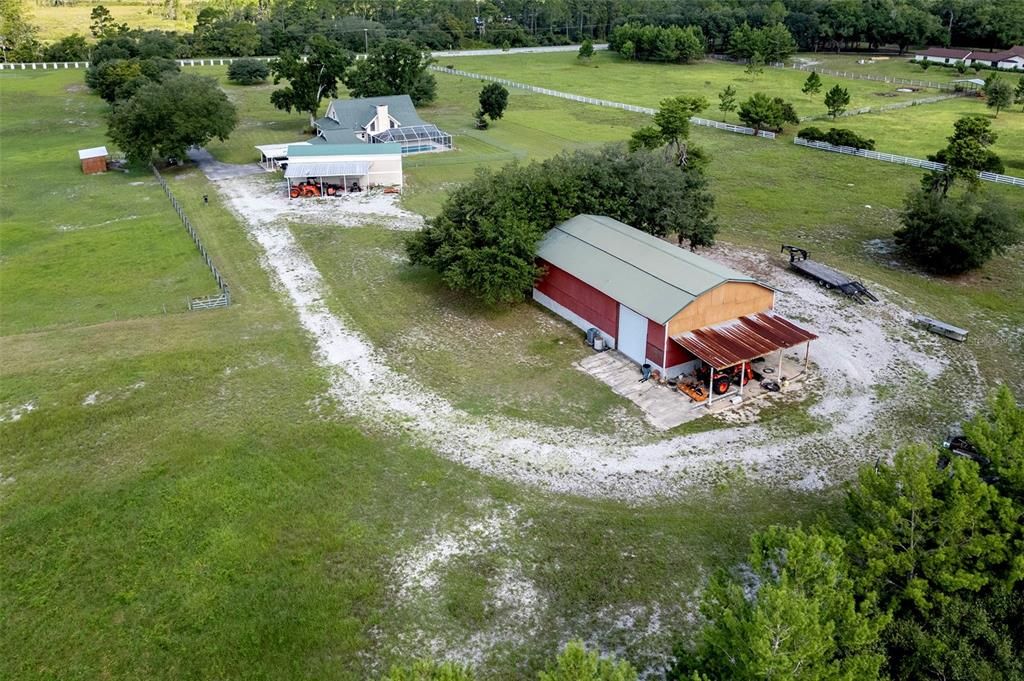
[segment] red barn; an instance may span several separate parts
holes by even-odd
[[[547,270],[532,292],[535,301],[582,329],[598,328],[608,344],[638,363],[649,363],[669,378],[688,371],[698,359],[718,369],[738,365],[777,350],[800,345],[817,337],[773,313],[775,290],[751,277],[607,217],[581,214],[550,230],[538,246],[538,263]]]

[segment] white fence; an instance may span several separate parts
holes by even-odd
[[[560,98],[587,104],[612,108],[650,115],[654,115],[657,111],[652,108],[589,97],[538,87],[488,75],[473,73],[445,67],[431,66],[431,70],[452,75],[493,82],[538,94]],[[714,128],[745,135],[756,135],[768,139],[775,139],[775,133],[768,131],[756,131],[751,128],[696,117],[692,117],[689,121],[695,125]]]
[[[914,87],[952,91],[979,89],[976,84],[964,83],[935,82],[904,78],[855,72],[839,71],[821,68],[817,65],[800,65],[793,63],[790,68],[803,71],[815,71],[821,75],[828,75],[852,79],[872,81],[893,84],[908,85]],[[780,65],[772,65],[772,67],[785,68]]]
[[[481,56],[489,56],[530,53],[573,52],[578,51],[580,45],[567,45],[565,46],[545,46],[518,48],[511,48],[507,50],[497,49],[450,51],[437,51],[430,53],[433,58],[451,58]],[[88,68],[90,63],[86,61],[68,61],[68,62],[0,63],[0,71],[7,70],[54,70]],[[257,57],[208,57],[179,59],[175,60],[180,67],[193,66],[209,66],[228,65],[240,59],[254,59],[268,62],[277,58],[273,56],[259,56]],[[608,50],[608,44],[594,44],[595,51]],[[358,59],[366,55],[357,55]]]
[[[946,165],[938,162],[844,146],[832,145],[826,142],[810,141],[797,137],[793,140],[797,145],[832,152],[850,155],[897,164],[906,165],[934,171],[940,171],[945,169]],[[1024,178],[1010,176],[986,172],[978,172],[979,178],[985,181],[1024,187]]]
[[[914,87],[951,91],[968,90],[974,90],[979,88],[974,84],[966,83],[935,82],[891,76],[879,75],[857,72],[839,71],[825,68],[821,68],[819,64],[792,64],[788,67],[779,61],[765,65],[771,68],[784,69],[788,68],[803,71],[815,71],[820,75],[827,75],[844,78],[913,86]],[[728,55],[718,54],[709,54],[709,58],[722,61],[740,62],[741,61]]]
[[[837,116],[839,118],[874,113],[878,113],[934,103],[959,98],[965,96],[972,96],[972,93],[960,92],[953,94],[939,95],[931,97],[912,100],[872,107],[864,107],[848,110]],[[817,120],[823,120],[832,118],[828,113],[800,117],[801,122]]]
[[[67,62],[0,63],[0,71],[5,70],[54,70],[88,68],[91,63],[87,61],[71,61]],[[262,56],[260,57],[239,57],[180,59],[175,60],[180,67],[193,66],[207,66],[226,65],[241,59],[252,59],[269,62],[277,57]]]

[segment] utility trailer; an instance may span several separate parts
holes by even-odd
[[[782,245],[782,252],[789,252],[791,268],[818,281],[823,286],[828,289],[835,288],[850,296],[859,302],[864,303],[864,297],[878,303],[878,299],[860,282],[851,279],[840,272],[823,264],[808,259],[808,251],[798,247],[787,245]]]
[[[931,332],[955,340],[962,342],[966,341],[969,331],[926,316],[918,316],[916,319],[917,324]]]

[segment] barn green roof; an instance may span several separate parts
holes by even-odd
[[[753,278],[608,217],[591,215],[579,215],[549,230],[538,245],[538,257],[565,271],[647,318],[663,325],[699,296],[726,282],[747,282],[762,285]]]

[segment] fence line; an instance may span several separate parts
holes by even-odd
[[[848,110],[836,117],[846,117],[874,113],[878,113],[945,101],[959,98],[966,95],[970,97],[969,93],[955,93],[924,98],[871,107],[864,107]],[[801,117],[800,122],[829,119],[832,117],[827,113]]]
[[[151,165],[152,170],[165,193],[189,234],[215,279],[220,293],[212,296],[188,299],[188,307],[191,310],[230,306],[230,289],[209,254],[180,203],[173,194],[169,186],[155,166]]]
[[[433,58],[450,58],[527,53],[569,52],[578,50],[580,45],[568,45],[566,46],[543,46],[522,48],[473,50],[451,51],[435,51],[430,53]],[[54,70],[88,68],[91,63],[86,60],[54,62],[0,62],[0,70]],[[276,56],[254,56],[252,57],[206,57],[177,59],[173,60],[181,67],[192,66],[209,66],[228,65],[240,59],[252,59],[267,62],[277,58]],[[594,44],[595,51],[608,50],[608,44]],[[357,59],[366,58],[364,54],[356,54]],[[304,54],[301,59],[307,59]]]
[[[20,62],[0,63],[0,71],[7,70],[45,70],[84,69],[90,67],[90,61],[81,61],[53,62],[34,62],[24,63]],[[209,58],[211,57],[180,59],[174,60],[179,67],[194,66],[207,66],[228,65],[241,59],[254,59],[260,61],[268,62],[277,58],[270,56],[263,56],[259,57],[239,57]]]
[[[949,91],[976,90],[978,86],[971,83],[944,83],[890,76],[878,75],[856,72],[841,71],[825,68],[821,68],[816,64],[791,64],[788,68],[783,62],[774,62],[766,65],[771,68],[782,69],[790,69],[804,71],[815,71],[819,74],[858,80],[908,85],[925,88]],[[727,55],[717,54],[708,54],[709,58],[721,61],[739,62],[740,60]]]
[[[431,70],[452,75],[493,82],[538,94],[560,98],[587,104],[652,115],[656,113],[656,109],[612,101],[594,98],[533,86],[502,78],[431,65]],[[695,125],[713,128],[746,135],[754,135],[771,140],[776,137],[775,133],[768,131],[756,131],[751,128],[695,117],[691,117],[689,121]]]
[[[946,165],[942,163],[898,155],[845,146],[832,145],[826,142],[811,141],[796,136],[794,143],[800,146],[826,151],[861,157],[891,163],[916,167],[934,171],[940,171],[945,169]],[[985,181],[1024,187],[1024,178],[1010,176],[986,172],[978,172],[979,178]]]

